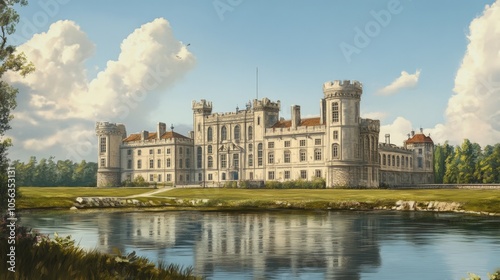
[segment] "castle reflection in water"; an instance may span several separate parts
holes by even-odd
[[[216,271],[250,271],[255,279],[264,279],[270,273],[277,273],[284,271],[291,275],[298,275],[306,269],[331,277],[340,276],[345,279],[356,279],[361,268],[365,271],[379,266],[381,261],[377,239],[377,232],[381,227],[381,220],[375,216],[361,217],[357,215],[347,215],[340,212],[318,212],[312,213],[296,212],[291,213],[277,212],[231,213],[227,212],[181,212],[171,212],[153,213],[128,213],[128,217],[115,217],[108,213],[98,216],[98,250],[111,252],[115,247],[123,252],[131,248],[155,248],[158,253],[158,259],[163,259],[166,249],[176,247],[187,247],[192,249],[194,273],[200,275],[210,275]]]

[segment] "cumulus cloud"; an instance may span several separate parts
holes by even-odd
[[[386,86],[378,91],[378,95],[390,95],[398,93],[401,90],[405,88],[411,88],[415,87],[418,83],[419,80],[420,70],[416,70],[415,74],[410,74],[406,71],[402,71],[400,76],[397,78],[390,84]]]
[[[385,142],[385,135],[390,133],[390,142],[399,146],[402,146],[404,141],[408,138],[406,135],[412,131],[412,123],[408,120],[402,117],[397,117],[393,122],[393,123],[385,125],[381,125],[380,129],[379,140],[381,142]]]
[[[108,61],[105,68],[94,78],[89,80],[87,76],[86,60],[93,55],[96,47],[75,22],[67,20],[52,23],[47,32],[34,35],[29,41],[18,47],[36,67],[36,71],[25,78],[12,74],[5,75],[6,80],[21,89],[13,125],[13,134],[19,141],[23,141],[21,146],[25,149],[35,151],[65,147],[70,147],[76,141],[84,141],[88,145],[87,135],[93,130],[93,121],[106,120],[128,123],[143,123],[149,115],[141,113],[137,114],[132,112],[150,112],[159,106],[158,101],[163,93],[194,67],[195,58],[184,45],[174,37],[171,26],[167,20],[158,18],[137,28],[121,44],[118,59]],[[80,140],[68,136],[80,135]],[[81,153],[82,158],[90,155]]]
[[[361,114],[362,118],[373,119],[378,120],[382,120],[388,116],[387,112],[366,112]]]
[[[465,138],[482,145],[500,143],[500,38],[500,0],[490,6],[486,6],[483,14],[473,20],[469,27],[468,44],[466,52],[455,78],[454,94],[449,100],[446,111],[446,122],[433,128],[432,133],[444,140],[448,139],[459,143]]]

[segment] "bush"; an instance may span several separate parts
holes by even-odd
[[[282,182],[276,181],[266,181],[265,184],[265,188],[268,189],[325,189],[326,187],[326,182],[323,178],[319,178],[315,177],[312,181],[300,180],[294,180]]]

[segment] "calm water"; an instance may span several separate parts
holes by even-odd
[[[48,234],[70,235],[83,247],[112,252],[114,247],[124,252],[134,251],[155,261],[160,260],[194,267],[196,275],[205,275],[208,279],[458,279],[467,277],[467,272],[474,272],[486,279],[486,274],[500,267],[500,219],[439,213],[351,212],[305,212],[301,211],[231,212],[206,212],[184,211],[156,212],[40,212],[23,214],[21,223]]]

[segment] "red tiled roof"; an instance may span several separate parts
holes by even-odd
[[[172,131],[168,131],[163,134],[160,138],[161,139],[166,139],[179,138],[188,139],[188,137]],[[135,133],[137,134],[132,134],[127,137],[122,141],[124,142],[130,142],[137,141],[141,140],[141,133]],[[152,132],[148,134],[148,138],[145,140],[152,140],[157,139],[157,134],[156,132]]]
[[[405,142],[406,144],[419,143],[433,143],[433,140],[429,137],[431,136],[426,136],[423,134],[416,134],[411,138],[406,140]]]
[[[318,117],[314,118],[302,119],[299,125],[300,126],[316,126],[320,125],[320,119],[321,118]],[[281,120],[283,121],[279,121],[272,126],[272,128],[287,128],[291,127],[291,120]]]

